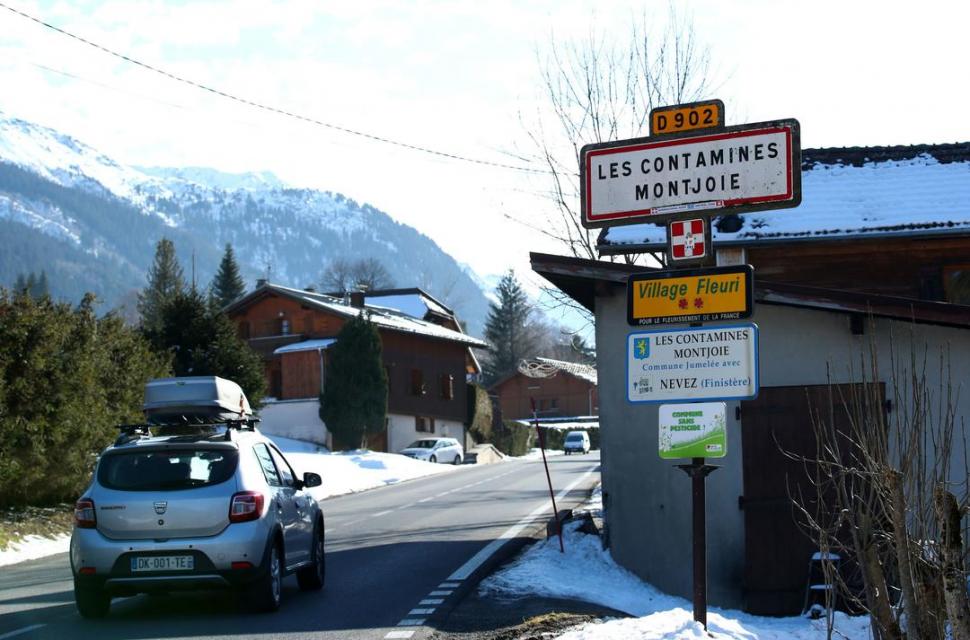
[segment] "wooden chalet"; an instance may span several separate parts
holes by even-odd
[[[541,418],[554,418],[574,416],[595,416],[598,412],[597,375],[595,366],[537,357],[530,363],[542,372],[544,377],[529,377],[518,371],[504,376],[491,385],[488,390],[489,394],[496,398],[503,419],[526,419],[532,417],[532,399],[536,404],[536,413]]]
[[[382,355],[388,378],[388,429],[369,443],[373,450],[398,451],[421,435],[445,435],[463,440],[468,419],[466,379],[479,374],[481,369],[472,349],[486,347],[485,343],[464,333],[452,310],[419,289],[397,289],[367,293],[355,292],[344,298],[260,281],[255,290],[225,308],[242,338],[263,357],[269,399],[261,414],[263,431],[334,445],[318,416],[319,396],[327,382],[328,348],[334,344],[344,323],[366,309],[382,340]]]

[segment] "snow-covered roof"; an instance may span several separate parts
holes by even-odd
[[[337,341],[334,337],[329,339],[321,339],[309,340],[291,344],[280,347],[274,350],[274,355],[278,355],[287,353],[325,349]]]
[[[536,357],[535,360],[541,363],[550,365],[559,370],[569,373],[574,376],[596,385],[597,383],[597,371],[594,366],[540,357]]]
[[[414,334],[463,344],[467,346],[485,348],[488,344],[469,335],[387,308],[364,305],[369,314],[371,322],[380,328]],[[226,310],[230,311],[245,305],[256,296],[265,291],[273,291],[299,301],[302,304],[318,308],[346,318],[358,317],[362,310],[351,305],[344,304],[342,300],[325,294],[267,283],[230,305]]]
[[[540,416],[538,419],[539,425],[543,427],[566,431],[592,429],[599,429],[599,420],[598,416],[551,417],[544,417]],[[530,419],[522,419],[514,421],[524,426],[534,426],[534,420]]]
[[[382,307],[396,310],[413,317],[424,319],[429,312],[445,316],[453,317],[452,311],[440,303],[428,294],[420,289],[413,289],[409,290],[394,290],[367,292],[366,297],[369,307]]]
[[[742,214],[740,229],[713,226],[713,240],[718,244],[746,245],[782,241],[963,232],[970,235],[970,142],[953,145],[925,145],[914,147],[880,147],[804,150],[802,166],[802,203],[798,208]],[[618,253],[635,249],[656,250],[666,248],[666,228],[662,225],[647,223],[605,229],[598,240],[601,254]]]

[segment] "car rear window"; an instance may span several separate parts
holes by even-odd
[[[101,459],[98,469],[98,482],[108,489],[131,491],[180,490],[221,483],[233,476],[238,463],[238,452],[233,449],[187,449],[183,450],[155,450],[133,451],[108,455]]]

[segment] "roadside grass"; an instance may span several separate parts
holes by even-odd
[[[62,504],[50,507],[25,507],[9,508],[0,510],[0,550],[7,550],[11,544],[21,541],[24,537],[32,535],[46,537],[51,537],[70,532],[73,520],[73,506],[69,504]]]

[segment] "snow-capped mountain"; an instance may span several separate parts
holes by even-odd
[[[232,244],[248,282],[268,275],[273,282],[298,287],[315,284],[331,259],[375,257],[390,271],[398,287],[419,286],[454,308],[472,333],[480,334],[489,303],[473,274],[416,229],[396,222],[384,212],[335,193],[289,187],[270,172],[230,174],[204,167],[142,168],[123,165],[66,134],[22,120],[7,118],[0,111],[0,285],[11,286],[19,274],[46,271],[53,295],[76,301],[85,291],[93,291],[111,307],[143,287],[156,242],[164,236],[174,240],[187,279],[194,263],[196,281],[203,287],[210,281],[226,244]]]

